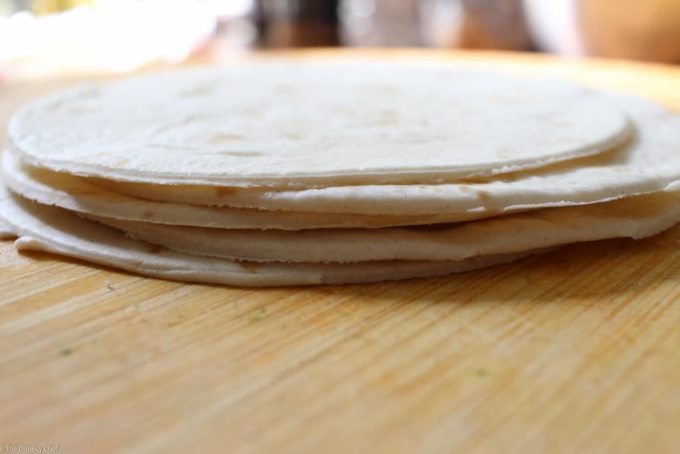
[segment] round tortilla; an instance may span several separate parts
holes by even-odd
[[[380,228],[394,226],[432,224],[463,221],[489,216],[489,213],[477,212],[406,216],[291,212],[223,207],[211,207],[180,203],[162,202],[132,197],[94,184],[85,179],[22,164],[10,151],[6,150],[2,157],[2,181],[14,192],[26,198],[42,204],[56,206],[80,213],[115,219],[174,225],[196,226],[227,229],[290,230],[333,228]]]
[[[542,167],[555,162],[596,154],[615,147],[629,137],[630,125],[626,115],[603,95],[569,82],[474,71],[443,62],[440,66],[393,60],[328,62],[262,62],[219,68],[190,69],[135,77],[108,84],[83,86],[33,101],[14,114],[8,128],[8,145],[31,165],[70,173],[131,182],[247,187],[334,186],[349,184],[428,183]]]
[[[460,183],[427,185],[374,185],[344,186],[302,190],[277,191],[249,189],[231,189],[182,185],[178,186],[124,183],[101,180],[93,181],[98,185],[139,198],[162,201],[170,201],[201,205],[328,213],[345,213],[379,215],[429,215],[460,214],[475,219],[521,210],[602,202],[618,198],[655,192],[673,188],[680,183],[680,120],[661,106],[644,99],[626,95],[608,94],[609,99],[630,117],[634,126],[633,137],[629,142],[614,150],[597,156],[570,161],[542,168]]]
[[[15,243],[18,249],[37,250],[55,253],[125,270],[152,277],[183,281],[255,287],[301,285],[370,283],[374,282],[446,275],[508,262],[545,251],[529,251],[517,254],[481,257],[458,262],[409,262],[399,261],[352,264],[292,264],[274,263],[268,264],[241,262],[183,254],[125,237],[118,231],[81,218],[65,210],[32,203],[11,194],[0,184],[0,226],[5,237],[9,232],[18,238]]]
[[[674,192],[639,196],[598,204],[538,210],[460,224],[447,224],[431,227],[424,226],[367,230],[363,229],[307,230],[295,232],[208,229],[197,227],[184,227],[97,218],[95,220],[124,231],[132,237],[190,254],[263,262],[288,262],[337,263],[394,260],[458,261],[480,256],[514,253],[574,243],[622,237],[638,239],[653,235],[672,226],[680,220],[680,193]]]

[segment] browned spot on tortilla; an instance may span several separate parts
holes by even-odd
[[[221,143],[234,141],[241,140],[244,138],[242,135],[233,133],[217,133],[210,138],[209,142],[214,143]]]
[[[238,261],[237,263],[245,270],[251,273],[254,273],[258,271],[261,265],[261,264],[255,262],[247,261]]]
[[[215,187],[215,193],[217,197],[225,197],[230,195],[238,191],[238,189],[231,187]]]
[[[115,166],[119,166],[123,167],[127,165],[129,163],[129,159],[118,159],[114,164]]]
[[[143,219],[150,219],[154,216],[154,212],[150,210],[145,210],[142,215]]]
[[[146,248],[149,253],[156,254],[160,253],[163,249],[163,247],[155,244],[147,244],[147,246]]]
[[[491,199],[491,195],[488,191],[480,189],[476,189],[475,191],[481,202],[486,206],[490,200]]]
[[[219,152],[222,155],[226,155],[240,157],[257,157],[262,156],[266,153],[258,150],[224,150]]]
[[[486,184],[490,182],[492,180],[488,177],[476,176],[469,176],[458,181],[462,184]]]
[[[491,194],[489,191],[475,187],[467,185],[459,185],[460,191],[477,196],[481,202],[485,205],[489,202],[491,198]]]
[[[303,136],[301,134],[297,133],[286,133],[285,136],[286,137],[293,140],[298,140],[302,139]]]

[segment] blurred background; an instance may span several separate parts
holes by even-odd
[[[153,65],[208,61],[220,56],[249,52],[256,49],[323,46],[416,47],[483,49],[548,52],[571,57],[593,56],[680,64],[680,0],[0,0],[0,80],[92,73],[125,72]]]

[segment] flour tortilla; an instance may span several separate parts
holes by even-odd
[[[230,229],[266,229],[293,230],[329,228],[376,228],[393,226],[430,224],[470,220],[479,217],[488,217],[489,213],[446,213],[442,215],[423,215],[407,216],[317,213],[268,211],[253,209],[243,209],[224,207],[217,208],[179,203],[148,201],[112,191],[70,174],[54,172],[24,165],[9,151],[4,151],[2,158],[2,174],[4,183],[14,192],[38,203],[55,206],[85,214],[117,219],[175,225],[197,226]]]
[[[467,223],[429,227],[392,228],[373,230],[354,229],[322,230],[308,230],[296,232],[226,230],[170,226],[99,218],[98,221],[126,232],[135,238],[161,245],[178,251],[199,255],[263,262],[359,262],[379,260],[404,260],[457,261],[479,256],[513,253],[574,243],[619,237],[644,238],[671,227],[680,220],[680,193],[661,193],[630,198],[599,204],[539,210]]]
[[[15,234],[13,230],[9,224],[0,218],[0,240],[10,238],[14,236],[15,236]]]
[[[9,226],[14,235],[19,237],[15,243],[18,249],[46,251],[118,268],[148,276],[183,281],[257,287],[301,285],[366,283],[424,277],[431,277],[466,271],[516,260],[545,250],[498,256],[479,257],[459,262],[372,262],[357,264],[265,264],[242,262],[195,256],[178,253],[127,238],[119,232],[96,223],[82,219],[65,210],[36,204],[12,195],[0,185],[0,220]]]
[[[416,215],[455,213],[480,218],[521,210],[602,202],[622,197],[673,189],[680,185],[680,120],[655,103],[632,96],[608,94],[609,99],[622,109],[633,120],[635,131],[632,141],[616,150],[597,156],[570,161],[543,168],[459,184],[417,185],[374,185],[334,187],[296,191],[231,190],[202,186],[178,186],[116,183],[97,179],[96,184],[140,198],[217,206],[227,205],[235,207],[277,210],[334,213]]]
[[[448,62],[438,66],[391,60],[375,61],[260,62],[223,68],[201,68],[140,76],[108,84],[84,86],[39,99],[20,109],[9,123],[8,144],[29,164],[53,170],[130,182],[258,187],[269,186],[336,186],[346,184],[421,183],[511,172],[603,152],[623,142],[631,133],[628,118],[600,93],[564,81],[513,76],[465,69]]]

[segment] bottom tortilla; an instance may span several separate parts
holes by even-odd
[[[456,262],[448,261],[382,261],[347,264],[259,263],[197,256],[175,252],[164,248],[128,238],[117,230],[81,218],[66,210],[37,204],[10,193],[5,187],[0,185],[0,224],[5,235],[10,232],[18,238],[15,243],[18,249],[41,250],[118,268],[147,276],[182,281],[256,287],[300,285],[341,284],[354,284],[439,276],[456,273],[508,262],[546,251],[546,249],[527,251],[519,253],[482,256]]]

